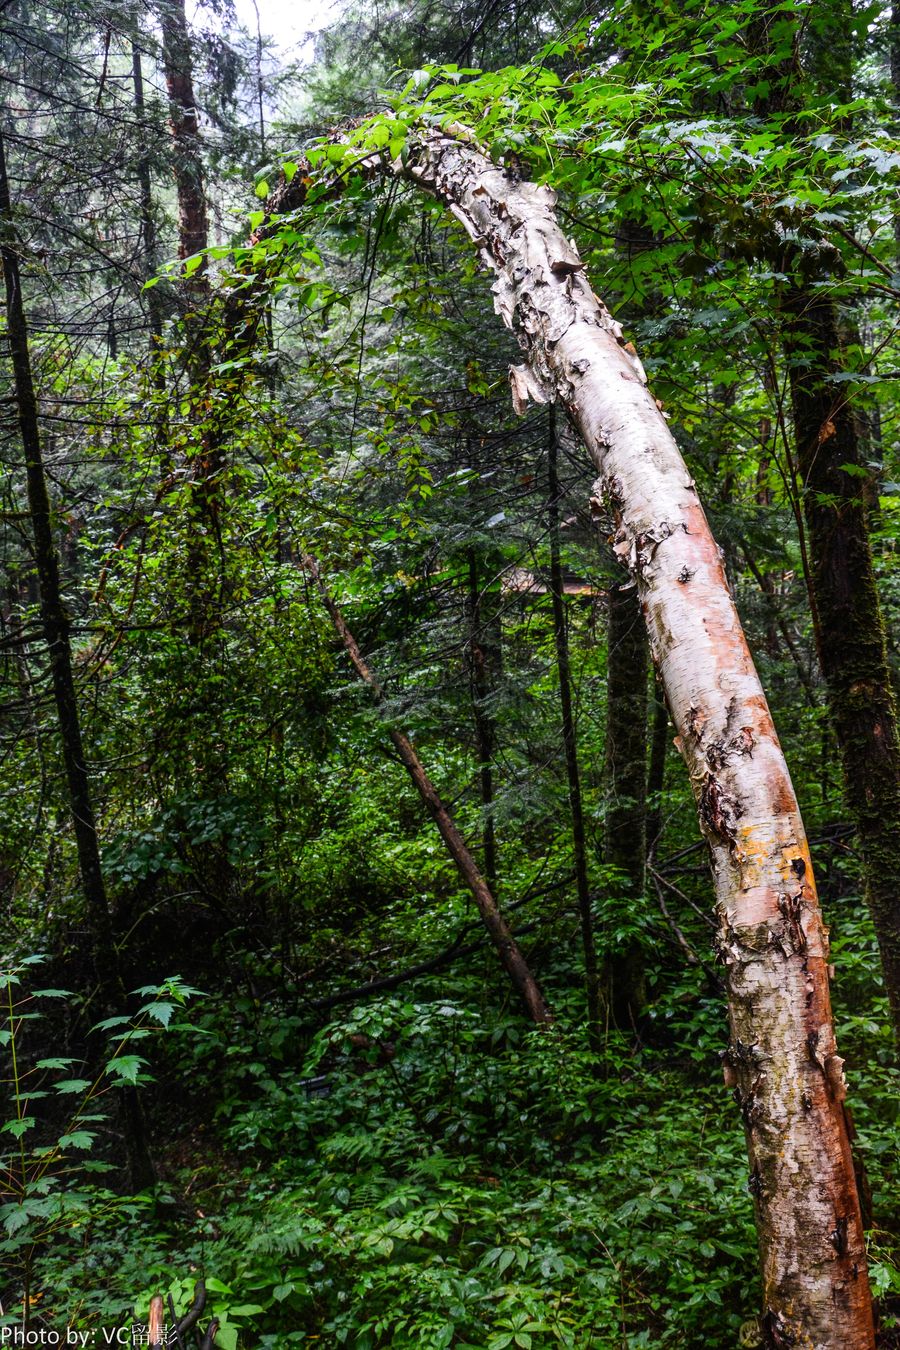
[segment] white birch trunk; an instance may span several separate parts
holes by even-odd
[[[556,222],[552,189],[514,180],[492,163],[464,133],[424,132],[411,142],[406,164],[390,166],[442,201],[464,226],[485,265],[495,273],[495,307],[524,350],[526,361],[510,371],[513,402],[521,413],[528,398],[563,401],[600,475],[598,489],[615,508],[615,551],[637,582],[654,660],[662,680],[711,854],[719,927],[716,947],[728,981],[731,1040],[724,1057],[725,1077],[743,1117],[749,1157],[749,1186],[756,1205],[764,1290],[762,1324],[766,1345],[824,1350],[870,1350],[875,1338],[861,1219],[848,1135],[842,1062],[836,1050],[829,996],[828,941],[817,898],[808,847],[791,780],[710,529],[688,470],[648,386],[639,360],[587,280],[577,251]]]
[[[850,1147],[842,1059],[837,1055],[829,996],[828,940],[820,912],[805,833],[787,768],[714,541],[692,480],[630,344],[588,283],[577,249],[558,226],[552,189],[516,180],[494,165],[463,127],[411,134],[404,163],[364,151],[354,167],[368,175],[391,174],[409,179],[444,203],[465,229],[487,268],[494,272],[495,307],[524,350],[526,361],[510,370],[513,405],[522,413],[529,398],[564,403],[599,473],[597,489],[613,505],[617,526],[614,549],[637,583],[651,645],[696,798],[701,828],[710,847],[719,929],[715,946],[727,976],[731,1038],[723,1058],[725,1078],[743,1118],[749,1158],[748,1185],[756,1206],[763,1281],[762,1332],[769,1350],[871,1350],[875,1342],[861,1218]],[[298,172],[272,196],[270,210],[279,214],[302,204],[311,178]],[[256,239],[278,228],[271,216]]]

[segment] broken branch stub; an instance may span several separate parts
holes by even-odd
[[[744,1121],[761,1252],[764,1302],[762,1324],[767,1345],[837,1350],[871,1350],[874,1334],[862,1226],[843,1100],[845,1087],[834,1036],[828,984],[828,941],[817,899],[805,833],[787,767],[723,570],[722,561],[689,472],[654,398],[637,355],[587,280],[577,249],[555,221],[555,193],[547,186],[512,180],[474,144],[437,130],[412,137],[404,163],[382,161],[385,171],[401,174],[443,202],[463,225],[485,265],[494,272],[494,307],[518,339],[527,360],[509,372],[514,406],[522,412],[527,399],[563,401],[600,475],[599,487],[615,511],[615,549],[637,583],[655,663],[663,682],[711,854],[718,915],[717,951],[728,982],[731,1041],[725,1056],[726,1073]]]

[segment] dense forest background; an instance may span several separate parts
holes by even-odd
[[[350,2],[317,37],[312,62],[293,65],[260,28],[243,32],[227,1],[9,0],[0,4],[0,227],[5,287],[0,390],[0,894],[3,903],[0,1333],[144,1337],[155,1293],[174,1326],[204,1280],[207,1306],[167,1343],[244,1347],[722,1347],[794,1344],[763,1318],[744,1130],[754,1128],[752,1096],[730,1100],[726,992],[705,843],[663,691],[650,662],[636,588],[616,555],[614,512],[561,408],[511,400],[507,368],[521,359],[460,224],[397,176],[358,172],[354,143],[401,161],[413,126],[470,126],[512,182],[549,181],[591,279],[637,350],[704,502],[798,792],[831,941],[836,1034],[847,1072],[880,1345],[900,1344],[900,1117],[894,1034],[900,1018],[900,753],[897,749],[900,285],[900,9],[838,0],[574,4],[522,0]]]

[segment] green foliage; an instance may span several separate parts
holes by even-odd
[[[732,1346],[755,1309],[755,1240],[742,1143],[717,1078],[718,1053],[725,1039],[721,1008],[696,977],[687,975],[653,1010],[662,1049],[638,1051],[619,1035],[608,1039],[599,1065],[570,1035],[523,1030],[519,1019],[472,1009],[471,982],[455,982],[458,993],[422,998],[390,996],[356,1007],[309,1038],[277,1016],[235,1022],[231,1004],[207,1012],[209,1034],[178,1049],[199,1091],[220,1084],[219,1153],[206,1141],[173,1180],[172,1194],[191,1193],[191,1215],[163,1209],[141,1244],[122,1244],[124,1214],[98,1195],[81,1220],[92,1236],[61,1237],[38,1266],[43,1288],[55,1288],[65,1268],[85,1292],[80,1326],[127,1314],[158,1288],[183,1293],[191,1268],[206,1276],[214,1309],[246,1347],[298,1343],[316,1334],[336,1345],[401,1346],[569,1345]],[[854,1101],[861,1105],[859,1149],[884,1223],[895,1209],[899,1119],[896,1071],[875,1067],[854,1076]],[[870,963],[871,930],[848,915],[836,939],[848,992]],[[888,1293],[898,1280],[893,1249],[884,1229],[873,1236],[875,1286]],[[854,1028],[841,1020],[842,1043],[864,1063],[855,1035],[883,1037],[881,1021]],[[302,1067],[294,1057],[298,1033],[308,1048]]]
[[[523,4],[406,7],[385,24],[355,5],[322,38],[295,125],[235,124],[235,100],[267,86],[258,51],[240,75],[207,33],[224,79],[201,99],[219,129],[207,152],[217,202],[238,232],[177,262],[174,214],[155,207],[161,252],[142,292],[148,222],[134,207],[138,152],[148,149],[154,194],[167,201],[172,160],[164,105],[149,108],[146,145],[133,143],[128,23],[114,6],[53,21],[47,68],[22,97],[13,175],[29,220],[23,266],[85,742],[118,950],[135,997],[91,1029],[94,974],[31,556],[19,446],[4,441],[2,731],[0,884],[9,919],[1,1050],[12,1103],[0,1125],[2,1252],[13,1273],[3,1326],[27,1299],[35,1322],[93,1330],[145,1317],[156,1291],[183,1307],[203,1274],[224,1350],[301,1345],[546,1350],[553,1346],[711,1349],[755,1343],[756,1246],[739,1121],[720,1082],[725,999],[709,945],[710,886],[690,794],[668,732],[651,891],[637,897],[605,862],[606,602],[614,521],[589,515],[593,473],[563,436],[562,559],[596,938],[602,963],[640,949],[651,1002],[639,1027],[603,1030],[601,1054],[589,1055],[548,570],[547,417],[512,417],[506,371],[521,356],[498,324],[468,239],[400,185],[373,187],[355,167],[361,153],[403,159],[421,126],[465,124],[509,171],[552,183],[594,283],[631,330],[707,504],[803,805],[833,942],[837,1029],[873,1200],[872,1269],[887,1328],[900,1303],[897,1242],[898,1090],[889,1023],[815,655],[779,304],[792,281],[835,297],[845,331],[828,380],[866,424],[865,462],[848,469],[868,496],[881,595],[890,618],[898,606],[895,185],[900,164],[882,10],[799,3],[654,6],[617,2],[589,21]],[[527,1029],[423,804],[391,752],[385,724],[407,732],[480,862],[492,824],[499,894],[558,1017],[551,1035]],[[111,1100],[135,1091],[148,1112],[160,1177],[156,1190],[125,1198]],[[312,553],[386,693],[377,711],[340,654],[304,559]],[[265,230],[261,198],[311,164],[324,174],[303,209]],[[0,34],[10,71],[29,70],[38,23]],[[88,146],[76,107],[122,116]],[[47,950],[48,989],[34,990],[27,950]],[[339,119],[344,139],[298,149]],[[484,794],[483,726],[490,726],[491,795]],[[193,982],[212,991],[185,1019]]]
[[[82,1222],[87,1214],[114,1212],[118,1220],[137,1220],[150,1200],[145,1197],[123,1205],[111,1191],[99,1191],[90,1183],[92,1175],[115,1170],[108,1161],[83,1157],[93,1151],[100,1133],[110,1127],[110,1091],[150,1083],[145,1055],[131,1053],[135,1045],[170,1027],[173,1014],[198,993],[177,976],[133,992],[145,1001],[132,1016],[114,1016],[97,1023],[93,1032],[110,1032],[100,1068],[92,1070],[90,1077],[71,1077],[73,1070],[91,1068],[86,1062],[60,1056],[36,1058],[28,1053],[28,1044],[40,1031],[46,1000],[77,1002],[76,996],[65,990],[27,987],[34,967],[48,960],[43,954],[23,958],[0,975],[6,1025],[0,1036],[9,1077],[3,1077],[13,1115],[0,1125],[0,1136],[9,1136],[0,1147],[0,1175],[3,1179],[0,1252],[8,1264],[20,1259],[29,1267],[36,1248]],[[34,1103],[49,1100],[50,1110],[42,1110],[42,1121],[33,1113]]]
[[[327,1068],[327,1096],[314,1096],[296,1071],[260,1072],[254,1105],[234,1104],[222,1124],[225,1145],[251,1153],[256,1163],[228,1187],[225,1207],[210,1168],[195,1201],[205,1214],[188,1243],[183,1225],[122,1265],[117,1239],[100,1220],[91,1244],[92,1283],[105,1287],[107,1311],[126,1303],[139,1271],[164,1284],[170,1271],[196,1265],[211,1276],[216,1308],[251,1320],[251,1345],[298,1343],[315,1332],[334,1344],[462,1346],[621,1344],[622,1336],[645,1336],[632,1343],[731,1345],[752,1304],[753,1236],[750,1203],[742,1182],[741,1145],[712,1098],[684,1092],[681,1075],[649,1056],[636,1064],[628,1046],[611,1041],[601,1079],[586,1052],[558,1036],[521,1031],[517,1019],[489,1025],[455,1001],[415,1003],[388,998],[320,1031],[310,1049],[305,1075]],[[71,1248],[55,1258],[88,1272]],[[40,1270],[46,1285],[53,1285],[53,1257]]]

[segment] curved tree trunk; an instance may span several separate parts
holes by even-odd
[[[552,189],[515,179],[493,164],[464,127],[412,132],[401,160],[360,148],[359,172],[404,176],[441,201],[466,230],[486,268],[494,273],[495,309],[517,336],[527,361],[509,371],[514,405],[522,413],[529,399],[564,403],[599,473],[597,490],[611,500],[616,516],[615,550],[637,583],[653,655],[694,791],[700,825],[709,845],[717,902],[717,951],[727,975],[731,1037],[723,1069],[743,1118],[749,1157],[749,1188],[755,1200],[763,1279],[762,1325],[767,1346],[822,1350],[872,1350],[874,1330],[861,1217],[844,1105],[846,1087],[834,1037],[828,979],[828,944],[796,796],[712,535],[692,480],[630,343],[590,287],[580,257],[557,223]],[[272,216],[303,204],[312,177],[299,171],[274,194],[259,240],[278,228]]]
[[[528,359],[510,372],[514,405],[522,412],[529,397],[564,402],[600,474],[599,488],[616,508],[616,552],[637,583],[651,644],[696,797],[700,824],[709,844],[717,898],[719,956],[727,971],[731,1038],[724,1065],[745,1125],[761,1252],[764,1290],[763,1328],[769,1346],[795,1345],[818,1350],[863,1350],[875,1344],[861,1220],[843,1103],[846,1089],[834,1037],[828,985],[828,940],[819,908],[806,839],[790,777],[724,574],[721,559],[687,468],[645,380],[640,362],[584,275],[583,263],[554,218],[555,194],[545,186],[516,182],[495,166],[469,138],[431,130],[411,140],[405,164],[387,165],[442,201],[467,230],[485,265],[496,273],[494,306],[519,339]]]

